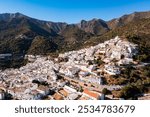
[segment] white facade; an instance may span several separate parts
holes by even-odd
[[[116,66],[109,65],[105,65],[104,71],[111,75],[115,75],[120,74],[120,68]]]
[[[4,100],[5,98],[5,93],[4,92],[0,92],[0,100]]]

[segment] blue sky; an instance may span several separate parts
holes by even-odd
[[[0,0],[0,13],[12,13],[19,12],[29,16],[35,18],[43,20],[58,22],[77,23],[81,21],[82,19],[89,20],[95,18],[100,18],[105,20],[109,20],[123,15],[126,14],[132,13],[136,11],[149,11],[150,9],[150,0]]]

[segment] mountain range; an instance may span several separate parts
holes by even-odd
[[[15,53],[36,54],[46,54],[62,52],[77,49],[84,48],[84,47],[99,43],[109,38],[111,38],[118,35],[128,37],[131,41],[135,40],[135,43],[139,43],[138,39],[141,40],[142,37],[142,41],[141,43],[147,42],[149,40],[150,30],[150,11],[146,11],[148,12],[135,12],[131,14],[122,16],[123,17],[113,19],[109,21],[105,21],[101,19],[93,19],[89,21],[82,20],[80,23],[74,24],[69,24],[62,22],[58,22],[44,21],[32,18],[27,16],[20,13],[8,13],[0,14],[0,53]],[[150,43],[147,43],[147,47],[149,47]],[[134,38],[139,38],[136,40]]]

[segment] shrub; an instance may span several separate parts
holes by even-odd
[[[124,98],[127,99],[136,97],[137,94],[142,93],[140,91],[136,86],[132,85],[128,85],[124,87],[123,87],[120,92],[120,98]]]
[[[102,91],[102,94],[108,95],[106,94],[111,94],[111,91],[106,88],[105,87]]]

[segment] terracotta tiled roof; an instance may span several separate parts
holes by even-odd
[[[80,100],[89,100],[89,97],[85,96],[83,96],[78,99]]]
[[[43,91],[49,90],[49,88],[45,86],[40,85],[37,89]]]
[[[60,90],[59,93],[60,93],[64,96],[67,97],[68,96],[68,92],[64,90]]]
[[[53,96],[54,99],[57,100],[63,100],[63,98],[59,93],[55,93]]]
[[[84,89],[83,93],[84,93],[90,96],[91,97],[92,97],[96,99],[98,99],[100,95],[99,93],[93,91],[87,90],[89,89]]]

